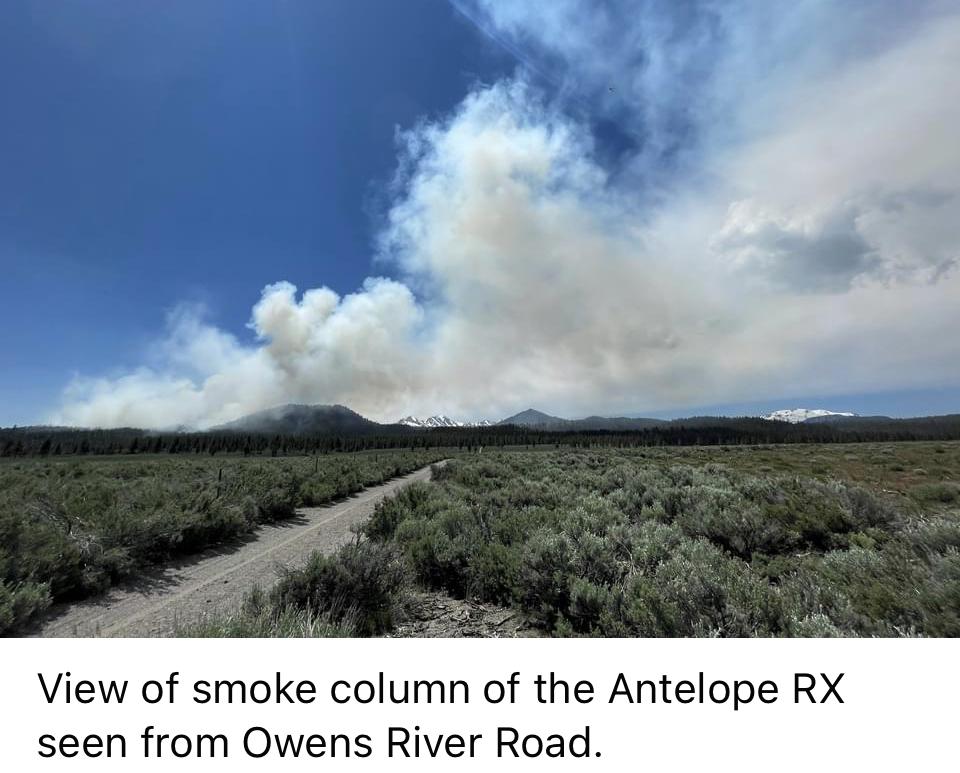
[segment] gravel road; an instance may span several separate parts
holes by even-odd
[[[262,526],[244,540],[220,546],[141,576],[135,583],[119,586],[96,598],[53,608],[35,634],[47,637],[147,636],[170,636],[179,624],[190,624],[211,613],[235,611],[255,584],[267,588],[276,580],[278,568],[302,565],[315,550],[329,553],[353,538],[351,527],[364,521],[371,515],[377,502],[414,480],[430,480],[430,467],[415,472],[361,492],[346,500],[321,507],[299,509],[296,517],[279,523]]]

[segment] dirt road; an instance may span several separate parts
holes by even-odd
[[[278,567],[300,565],[316,550],[328,553],[352,539],[351,527],[370,517],[377,502],[409,482],[430,479],[430,468],[426,467],[408,475],[365,490],[344,501],[321,507],[299,509],[295,518],[276,524],[264,525],[244,540],[221,546],[166,566],[138,579],[135,583],[114,588],[103,596],[53,609],[36,633],[41,636],[56,637],[128,636],[161,636],[173,634],[178,624],[189,624],[210,613],[235,610],[255,584],[267,588],[276,580]]]

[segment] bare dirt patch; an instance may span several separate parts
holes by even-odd
[[[407,618],[394,630],[393,637],[433,638],[513,638],[538,636],[543,635],[529,626],[520,612],[499,606],[454,598],[439,592],[420,591],[413,594],[408,602]]]

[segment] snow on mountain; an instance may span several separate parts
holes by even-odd
[[[441,414],[425,418],[420,418],[412,416],[407,416],[399,420],[397,423],[406,426],[421,428],[454,427],[464,426],[462,423],[451,418]]]
[[[395,423],[405,426],[420,428],[463,427],[491,426],[491,422],[484,420],[476,422],[461,422],[441,414],[425,418],[420,418],[412,416],[406,416]]]
[[[836,412],[823,409],[817,409],[797,408],[795,409],[788,409],[778,410],[764,416],[762,418],[768,420],[784,421],[795,424],[804,422],[812,418],[817,418],[833,416],[844,417],[853,417],[857,414],[846,412]]]

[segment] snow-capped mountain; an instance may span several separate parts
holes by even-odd
[[[420,418],[412,416],[407,416],[396,422],[401,425],[422,428],[453,427],[459,427],[464,425],[462,423],[451,418],[441,414],[425,418]]]
[[[406,416],[395,423],[405,426],[420,428],[463,427],[488,426],[492,426],[491,422],[484,420],[476,422],[461,422],[441,414],[425,418],[420,418],[412,416]]]
[[[791,423],[801,423],[813,418],[834,417],[853,417],[857,414],[846,412],[836,412],[823,409],[817,409],[797,408],[795,409],[785,409],[775,411],[762,417],[764,419],[774,421],[785,421]]]

